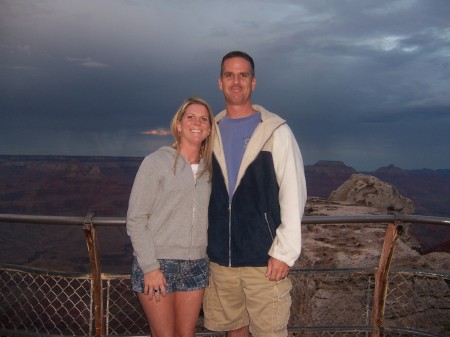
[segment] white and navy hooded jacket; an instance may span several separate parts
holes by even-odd
[[[285,120],[257,105],[252,107],[261,113],[261,121],[255,130],[246,148],[239,171],[235,189],[230,203],[229,199],[227,170],[219,128],[214,148],[212,186],[209,208],[208,247],[207,251],[210,261],[226,266],[236,267],[253,266],[266,266],[270,256],[292,266],[299,257],[301,249],[301,221],[306,201],[306,184],[301,153],[293,134]],[[216,116],[217,124],[226,115],[225,109]]]

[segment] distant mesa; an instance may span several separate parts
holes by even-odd
[[[315,167],[322,167],[320,166],[327,167],[340,167],[338,166],[345,167],[349,167],[345,165],[344,162],[340,161],[334,161],[320,160],[313,165]]]
[[[83,216],[90,210],[97,216],[110,217],[114,216],[125,217],[128,205],[128,199],[135,176],[143,157],[60,156],[40,156],[0,155],[0,185],[2,189],[0,196],[0,213],[22,214]],[[308,197],[326,199],[335,191],[329,202],[336,197],[338,192],[343,194],[338,197],[362,205],[371,205],[376,212],[412,212],[408,201],[387,198],[388,192],[387,184],[393,186],[401,196],[411,201],[415,209],[415,214],[435,216],[450,217],[450,169],[429,170],[431,169],[405,170],[392,164],[380,168],[373,172],[359,172],[341,161],[329,160],[321,160],[312,165],[306,165],[305,169]],[[424,251],[431,251],[449,235],[450,228],[441,226],[426,227],[416,226],[416,231]],[[353,177],[352,186],[359,186],[357,190],[344,192],[346,182]],[[0,243],[10,244],[15,238],[9,241],[0,239]],[[372,178],[358,178],[361,173]]]
[[[404,170],[392,164],[389,165],[385,167],[381,167],[379,168],[374,172],[377,174],[381,174],[400,175],[405,175],[409,174]]]

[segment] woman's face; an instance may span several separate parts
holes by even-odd
[[[210,134],[211,128],[211,123],[208,111],[206,107],[200,104],[192,104],[187,107],[181,120],[177,122],[177,129],[180,135],[180,143],[188,142],[196,145],[200,145],[203,141]]]

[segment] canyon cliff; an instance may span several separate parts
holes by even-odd
[[[131,187],[142,158],[90,157],[38,156],[0,156],[0,213],[77,216],[82,216],[91,211],[100,217],[125,217]],[[342,213],[348,215],[365,214],[376,214],[384,211],[375,207],[376,199],[388,202],[386,212],[400,211],[400,206],[390,199],[389,193],[403,196],[412,202],[403,206],[410,211],[413,203],[416,215],[446,215],[444,207],[434,213],[434,201],[438,198],[440,203],[450,204],[450,181],[446,174],[448,170],[411,172],[390,166],[373,172],[386,178],[379,181],[394,186],[396,190],[380,189],[377,183],[359,190],[359,195],[352,195],[352,176],[359,176],[357,171],[341,162],[331,161],[321,161],[305,168],[309,196],[305,215],[320,215]],[[0,243],[2,247],[1,262],[22,264],[36,267],[53,266],[63,270],[86,271],[89,266],[82,228],[17,224],[1,224],[0,229]],[[131,255],[131,246],[124,227],[98,228],[102,261],[105,271],[118,272],[128,272]],[[436,226],[426,226],[416,225],[412,231],[417,235],[417,240],[411,242],[414,250],[413,254],[422,255],[431,251],[450,251],[449,229]],[[335,240],[345,247],[353,241],[337,230],[332,233],[322,233],[323,241],[316,240],[313,245],[319,247],[329,241]],[[304,249],[303,262],[313,266],[316,260],[326,261],[326,255],[320,258],[311,256]],[[308,241],[312,228],[304,228],[304,247],[309,247]],[[363,245],[364,241],[355,239],[354,248]],[[364,176],[375,181],[376,176],[366,172]],[[400,187],[392,184],[386,180],[396,180]],[[378,195],[368,194],[374,187]],[[347,192],[343,194],[344,187]]]

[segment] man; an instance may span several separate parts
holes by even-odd
[[[254,337],[286,336],[291,302],[290,292],[292,285],[287,274],[301,253],[301,220],[306,200],[306,187],[302,157],[296,141],[285,120],[258,105],[252,105],[251,98],[256,82],[253,59],[246,53],[234,50],[223,57],[219,81],[219,86],[224,96],[226,109],[217,115],[218,135],[214,145],[212,189],[209,207],[208,246],[207,252],[210,262],[210,281],[204,297],[205,327],[215,331],[228,331],[228,337],[248,336],[250,331]]]

